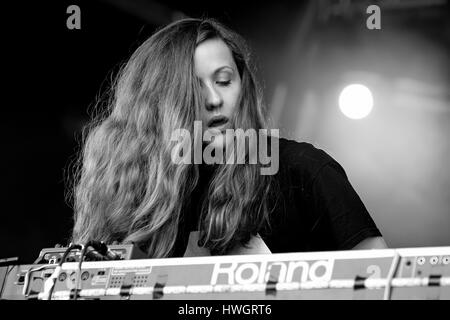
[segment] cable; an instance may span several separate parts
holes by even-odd
[[[83,260],[85,254],[88,247],[88,244],[85,244],[81,252],[79,261],[78,266],[78,271],[76,277],[75,285],[75,289],[74,300],[77,300],[79,283],[80,283],[81,273],[81,267]]]
[[[64,253],[59,263],[59,266],[63,266],[62,265],[65,261],[70,252],[75,249],[82,250],[83,248],[83,246],[79,244],[73,244],[71,243]]]
[[[53,266],[48,265],[44,265],[36,268],[30,268],[25,275],[24,284],[23,291],[22,289],[22,294],[26,297],[30,296],[29,295],[27,292],[30,281],[29,280],[31,273],[34,272],[49,268],[53,268]]]
[[[78,288],[80,285],[81,272],[82,270],[81,266],[85,256],[89,254],[96,260],[115,260],[120,258],[119,256],[110,250],[104,242],[94,241],[88,241],[86,245],[74,244],[71,243],[64,253],[59,263],[50,277],[44,282],[44,290],[39,296],[43,300],[51,300],[55,284],[58,277],[62,270],[62,266],[70,252],[75,249],[81,250],[80,260],[78,266],[78,271],[76,279],[74,300],[76,300],[78,296]],[[38,268],[29,270],[26,275],[24,288],[23,292],[25,296],[29,283],[29,276],[32,272],[40,270],[44,268],[48,268],[50,266],[42,266]],[[88,250],[91,246],[94,250],[88,251]]]
[[[82,263],[86,254],[88,248],[92,246],[93,245],[93,241],[88,241],[84,246],[82,250],[80,255],[80,259],[78,265],[78,271],[76,279],[75,288],[75,293],[73,299],[73,300],[77,300],[78,296],[78,288],[80,285],[80,281],[82,268]],[[80,290],[81,292],[81,287]]]
[[[83,247],[78,265],[78,271],[76,279],[75,289],[75,293],[72,300],[77,300],[78,296],[78,288],[81,282],[80,281],[82,269],[82,264],[86,255],[90,253],[92,257],[96,260],[114,260],[118,258],[118,255],[109,250],[108,246],[102,241],[95,241],[91,240],[86,243]],[[90,251],[87,250],[92,247],[94,249]],[[80,289],[81,292],[81,286]]]
[[[387,276],[385,289],[383,297],[383,300],[389,300],[391,295],[392,287],[392,281],[394,277],[396,271],[398,267],[400,260],[400,256],[399,254],[396,250],[395,253],[391,267]]]
[[[0,290],[0,299],[2,299],[3,294],[7,279],[8,279],[9,275],[10,272],[14,269],[15,265],[7,265],[6,268],[7,268],[5,274]]]
[[[51,300],[51,298],[56,281],[62,269],[62,266],[70,252],[75,249],[82,250],[83,250],[83,246],[78,244],[73,244],[71,243],[64,253],[58,265],[55,269],[51,276],[45,281],[44,286],[44,290],[41,296],[43,301],[44,300]]]

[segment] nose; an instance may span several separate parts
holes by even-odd
[[[223,99],[220,93],[212,86],[208,86],[206,89],[206,109],[209,111],[213,111],[213,110],[221,107],[223,103]]]

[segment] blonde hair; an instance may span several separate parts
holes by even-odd
[[[233,121],[236,128],[265,128],[266,121],[262,98],[249,62],[250,56],[242,37],[215,21],[210,19],[185,19],[173,23],[155,33],[138,48],[118,74],[107,108],[86,128],[82,151],[75,169],[73,184],[74,206],[74,225],[71,241],[77,243],[84,243],[90,240],[110,242],[136,243],[146,250],[149,257],[159,258],[171,256],[178,231],[181,213],[198,182],[199,174],[197,165],[174,164],[171,160],[171,152],[175,142],[171,142],[171,132],[182,127],[191,131],[204,102],[198,82],[195,76],[193,62],[194,52],[198,44],[210,38],[220,38],[227,44],[232,53],[242,80],[241,97]],[[260,175],[258,165],[243,164],[239,165],[220,165],[215,172],[203,208],[199,226],[202,244],[214,254],[224,254],[237,244],[246,244],[268,218],[266,196],[269,190],[271,177]]]

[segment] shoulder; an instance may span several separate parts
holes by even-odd
[[[280,157],[291,164],[298,164],[303,161],[307,161],[312,163],[321,164],[335,160],[323,150],[318,148],[311,144],[306,142],[300,142],[284,138],[279,138],[279,147]]]
[[[279,155],[280,171],[281,171],[290,175],[298,176],[302,178],[303,182],[312,182],[317,175],[326,167],[334,169],[345,175],[345,171],[333,157],[325,151],[307,142],[300,142],[284,138],[279,138]]]

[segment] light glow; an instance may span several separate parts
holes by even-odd
[[[373,107],[373,97],[371,92],[366,86],[359,84],[352,84],[345,87],[342,91],[339,97],[339,107],[342,113],[346,116],[351,119],[361,119],[367,116],[371,111]]]

